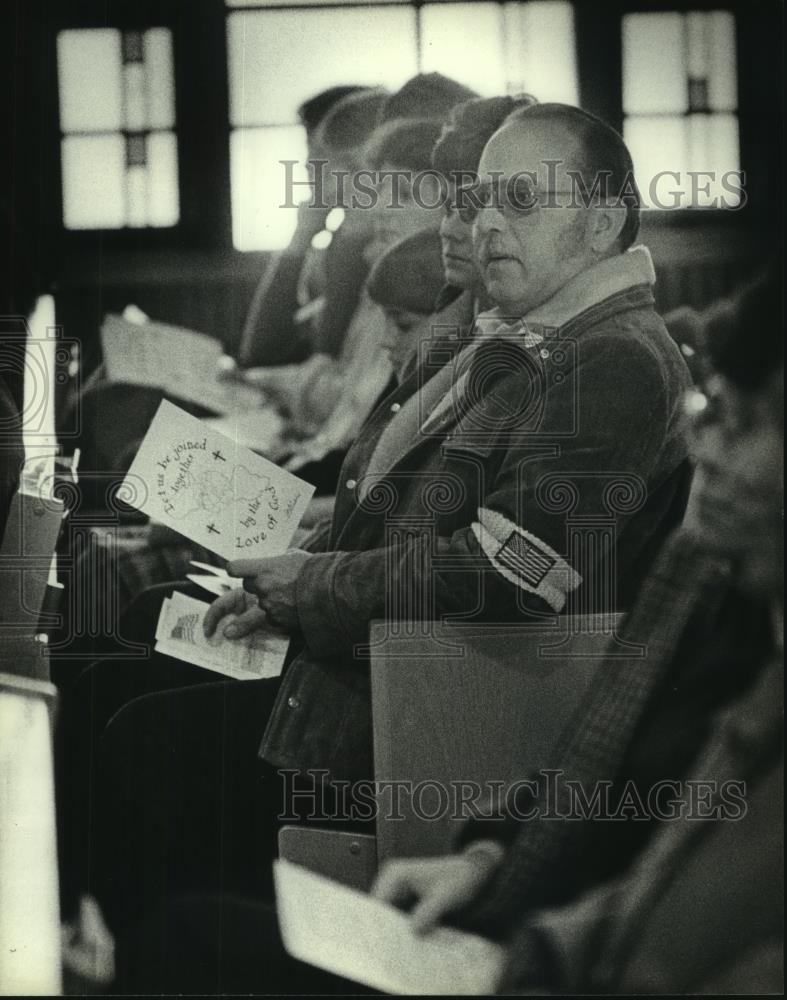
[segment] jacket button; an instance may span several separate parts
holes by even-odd
[[[354,490],[357,485],[357,481],[351,478],[347,480],[345,485],[348,490]]]
[[[287,703],[288,707],[292,709],[296,709],[300,707],[300,700],[296,697],[292,696],[288,698]]]
[[[401,404],[397,402],[396,402],[392,404],[390,408],[390,412],[395,414],[399,412],[401,408]]]

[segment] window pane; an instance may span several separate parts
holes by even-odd
[[[710,40],[709,69],[709,104],[711,109],[720,111],[737,109],[737,63],[734,16],[730,13],[718,11],[706,15],[710,23],[709,36]]]
[[[682,197],[686,180],[687,157],[685,127],[685,120],[682,116],[666,117],[660,118],[638,117],[627,118],[624,127],[624,138],[632,156],[635,175],[644,203],[652,207],[677,208],[675,192]]]
[[[144,51],[147,86],[147,126],[154,129],[164,129],[173,127],[175,122],[173,64],[171,32],[167,29],[154,28],[145,32],[145,44]]]
[[[296,108],[306,99],[327,87],[343,84],[379,84],[396,89],[417,71],[414,9],[402,7],[377,9],[360,7],[351,9],[298,10],[234,13],[228,18],[228,45],[231,122],[235,125],[291,124],[297,121]]]
[[[301,187],[296,189],[292,199],[287,198],[285,169],[280,160],[297,160],[298,164],[293,173],[294,180],[305,181],[307,177],[305,167],[301,166],[306,156],[305,131],[299,126],[235,130],[230,136],[230,153],[233,245],[243,251],[279,249],[287,245],[294,231],[296,222],[296,208],[280,208],[287,200],[297,202],[308,198],[308,189]]]
[[[147,175],[148,181],[146,213],[146,223],[151,226],[162,227],[175,225],[179,218],[177,144],[175,135],[169,131],[147,135]]]
[[[623,104],[625,113],[680,113],[688,110],[688,91],[687,70],[684,59],[684,33],[686,29],[684,18],[678,13],[626,14],[623,19]]]
[[[111,29],[91,29],[59,32],[57,41],[61,131],[97,131],[117,129],[122,126],[123,116],[121,61],[121,36],[119,31]]]
[[[688,156],[688,170],[704,173],[695,180],[692,201],[692,207],[716,206],[721,199],[729,208],[739,203],[739,197],[725,189],[722,182],[724,175],[739,169],[739,150],[738,123],[735,115],[725,114],[689,116],[686,121]]]
[[[575,105],[579,103],[573,9],[571,3],[548,0],[535,0],[528,3],[508,3],[504,4],[507,78],[506,92],[513,93],[525,91],[534,94],[541,102],[556,101]]]
[[[624,128],[624,138],[632,154],[636,176],[645,204],[653,208],[730,207],[738,204],[739,198],[723,185],[725,174],[739,169],[738,123],[734,115],[704,115],[627,118]]]
[[[503,54],[503,25],[501,8],[497,4],[475,3],[427,4],[421,9],[421,69],[425,72],[440,72],[470,87],[483,96],[492,96],[506,92],[505,65]]]
[[[121,228],[125,222],[125,141],[121,134],[94,136],[67,136],[62,141],[63,197],[64,222],[67,228],[80,229]]]

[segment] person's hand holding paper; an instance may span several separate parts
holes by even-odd
[[[504,853],[502,846],[495,841],[483,840],[471,844],[464,853],[441,856],[398,859],[387,862],[380,872],[371,892],[375,898],[398,907],[410,906],[410,919],[414,934],[424,934],[441,924],[444,918],[461,910],[475,900],[497,870]]]
[[[205,635],[210,638],[222,619],[229,613],[238,614],[238,618],[225,628],[223,634],[228,638],[240,638],[266,623],[288,632],[296,631],[299,624],[297,611],[296,582],[303,564],[311,557],[309,553],[295,549],[282,555],[260,560],[256,559],[235,560],[227,564],[228,576],[243,578],[243,590],[233,591],[215,600],[206,615],[204,623]],[[247,594],[257,598],[257,605],[244,604],[243,599]]]
[[[440,927],[425,935],[414,935],[410,918],[387,903],[280,859],[273,863],[279,923],[284,945],[290,955],[353,981],[390,993],[414,995],[487,995],[497,990],[505,964],[505,953],[502,947],[491,941],[450,928]]]

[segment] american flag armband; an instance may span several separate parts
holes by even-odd
[[[557,613],[564,608],[567,594],[577,588],[582,582],[582,577],[549,545],[496,511],[478,508],[478,522],[472,523],[472,530],[481,549],[496,571],[510,582],[524,590],[539,596]]]

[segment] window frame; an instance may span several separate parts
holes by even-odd
[[[95,0],[70,0],[68,5],[56,5],[48,20],[48,56],[52,62],[54,79],[57,83],[57,35],[63,30],[110,28],[125,31],[161,27],[170,30],[172,39],[175,110],[174,134],[177,142],[179,219],[173,226],[82,229],[67,229],[63,217],[61,141],[63,136],[60,120],[58,86],[53,87],[49,112],[53,125],[52,147],[57,153],[48,158],[47,180],[52,195],[49,210],[57,217],[59,237],[67,250],[88,250],[100,244],[104,251],[183,248],[216,250],[231,244],[229,198],[229,155],[223,151],[228,139],[228,105],[226,51],[224,43],[224,0],[190,0],[187,10],[179,0],[110,0],[109,4]],[[211,66],[211,74],[204,74],[203,66]]]
[[[138,30],[159,26],[171,30],[173,47],[180,220],[175,226],[87,230],[68,230],[63,223],[58,86],[49,87],[41,99],[46,120],[52,122],[50,151],[41,157],[42,186],[46,193],[47,214],[56,219],[57,236],[67,252],[101,246],[103,250],[193,249],[247,257],[268,251],[235,251],[232,241],[230,174],[230,122],[227,35],[228,15],[234,11],[255,10],[253,6],[229,8],[223,0],[71,0],[47,5],[47,62],[57,83],[56,37],[61,30],[99,27]],[[780,114],[778,81],[757,80],[757,69],[746,56],[759,47],[759,39],[770,41],[776,54],[782,14],[776,5],[750,0],[610,0],[599,5],[573,0],[579,103],[622,131],[622,18],[627,13],[724,9],[734,14],[736,23],[740,165],[746,176],[747,203],[739,209],[691,208],[643,213],[648,225],[694,227],[711,223],[748,224],[754,215],[767,219],[774,212],[768,193],[778,181],[778,166],[763,162],[767,114]],[[300,4],[296,2],[269,7],[276,10],[367,7],[376,0],[351,0],[347,3]],[[381,6],[411,6],[418,12],[427,0],[383,0]]]
[[[758,180],[752,181],[761,167],[756,154],[762,138],[757,135],[757,120],[762,114],[762,89],[745,54],[749,50],[764,4],[739,0],[633,0],[606,0],[605,4],[589,6],[578,0],[572,0],[574,7],[580,101],[583,108],[600,116],[622,134],[625,116],[623,108],[622,49],[623,16],[627,14],[725,10],[735,17],[736,65],[738,88],[736,111],[739,129],[739,167],[745,177],[746,204],[732,209],[704,207],[643,211],[643,220],[648,227],[698,228],[707,225],[716,227],[749,225],[767,211],[760,188],[768,188]],[[778,87],[773,87],[773,108],[777,107]],[[604,80],[600,79],[599,66],[605,67]],[[764,34],[768,31],[760,22],[759,31]]]

